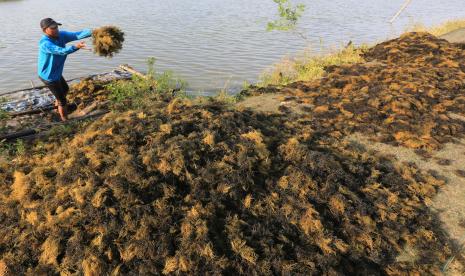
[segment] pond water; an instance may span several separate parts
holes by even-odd
[[[299,25],[299,30],[307,36],[308,40],[303,39],[294,33],[284,32],[266,32],[266,24],[276,16],[277,9],[273,0],[169,0],[100,0],[60,1],[38,0],[0,1],[0,21],[2,25],[2,34],[0,38],[0,93],[30,86],[30,79],[37,85],[41,84],[36,76],[37,43],[42,34],[38,24],[43,17],[51,17],[63,24],[62,29],[73,31],[105,25],[117,25],[127,34],[124,49],[111,60],[99,57],[87,51],[80,51],[69,56],[65,68],[64,77],[71,78],[109,71],[121,64],[128,64],[141,71],[145,71],[147,57],[157,57],[156,67],[158,71],[171,70],[188,82],[190,90],[208,94],[226,86],[233,91],[239,89],[244,81],[255,82],[263,70],[286,55],[291,55],[310,47],[318,52],[322,44],[329,47],[341,46],[351,40],[356,44],[371,43],[399,35],[409,24],[420,22],[426,25],[433,25],[449,19],[465,17],[465,0],[414,0],[393,25],[388,22],[405,0],[293,0],[307,5],[306,11]]]

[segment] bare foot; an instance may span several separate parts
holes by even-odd
[[[67,119],[67,110],[66,106],[58,106],[58,112],[60,115],[62,121],[66,121]]]

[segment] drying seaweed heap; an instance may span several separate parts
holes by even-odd
[[[95,275],[200,274],[290,275],[295,274],[362,275],[419,273],[436,274],[451,252],[436,224],[439,220],[425,207],[442,182],[410,165],[396,165],[387,158],[373,156],[349,144],[336,143],[324,146],[313,142],[314,130],[281,114],[270,115],[249,110],[239,111],[215,102],[204,105],[196,105],[182,99],[156,101],[142,110],[108,114],[90,125],[81,133],[67,140],[42,142],[40,152],[17,158],[14,166],[0,159],[0,258],[14,274],[45,275]],[[416,251],[417,255],[404,258],[406,252]]]
[[[441,147],[445,143],[461,137],[465,131],[465,123],[454,115],[465,116],[465,52],[462,45],[449,43],[445,40],[437,38],[427,33],[407,33],[399,38],[379,44],[368,50],[364,55],[367,62],[353,65],[331,66],[326,69],[326,75],[321,79],[311,82],[298,82],[281,89],[273,87],[256,90],[248,93],[282,92],[286,95],[292,95],[301,105],[302,110],[310,117],[309,122],[324,133],[340,138],[350,133],[361,132],[378,141],[415,149],[420,153],[426,154]]]
[[[100,56],[109,57],[113,57],[114,54],[119,52],[122,48],[124,40],[124,33],[118,28],[114,26],[106,26],[93,30],[92,36],[93,38],[93,44],[94,52]]]
[[[104,87],[110,82],[94,80],[90,78],[86,78],[75,84],[71,88],[68,98],[69,101],[75,103],[78,107],[78,109],[83,109],[88,106],[94,104],[100,104],[104,103],[108,101],[109,91]]]

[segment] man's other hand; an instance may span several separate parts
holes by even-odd
[[[82,41],[78,43],[74,46],[77,47],[79,49],[83,49],[84,48],[85,50],[86,46],[85,42]]]

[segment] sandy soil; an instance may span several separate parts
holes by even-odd
[[[441,36],[439,37],[445,39],[452,43],[465,43],[465,28],[461,29],[458,29]]]

